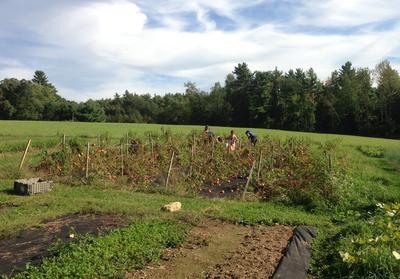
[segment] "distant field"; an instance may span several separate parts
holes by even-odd
[[[119,138],[123,136],[128,132],[135,133],[139,135],[145,132],[160,132],[162,127],[170,130],[174,133],[178,133],[187,134],[194,130],[201,131],[204,126],[186,125],[146,124],[136,123],[94,123],[72,122],[25,121],[10,121],[0,120],[0,144],[5,142],[10,143],[21,140],[25,140],[29,137],[34,138],[52,137],[58,135],[66,134],[68,136],[75,136],[96,137],[100,134],[107,133],[113,138]],[[352,136],[346,135],[326,134],[286,131],[278,130],[251,128],[257,135],[261,137],[269,135],[283,138],[290,137],[300,137],[307,138],[313,141],[323,141],[335,139],[341,139],[344,145],[366,145],[387,147],[400,146],[400,142],[397,140],[367,137]],[[228,127],[210,127],[218,135],[228,135],[231,129]],[[250,128],[233,128],[238,135],[243,137],[245,131]]]

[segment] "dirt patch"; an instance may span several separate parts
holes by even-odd
[[[261,226],[258,226],[253,228],[250,234],[246,235],[244,240],[240,243],[240,248],[236,250],[233,254],[226,258],[223,263],[215,265],[215,267],[209,272],[207,274],[206,278],[270,278],[273,274],[288,244],[293,232],[293,228],[284,226],[265,227]]]
[[[201,190],[199,194],[204,197],[211,198],[235,198],[240,197],[243,191],[245,183],[246,183],[246,179],[236,179],[232,181],[227,181],[222,183],[219,185],[205,185]]]
[[[40,228],[32,228],[22,231],[18,235],[8,239],[0,240],[0,275],[11,275],[25,270],[26,263],[30,262],[35,265],[40,263],[43,257],[51,256],[47,249],[49,245],[59,239],[66,242],[74,239],[69,237],[70,233],[79,234],[99,234],[105,231],[123,226],[128,223],[128,217],[121,215],[82,214],[73,214],[42,223]]]
[[[132,273],[127,274],[125,278],[268,278],[272,276],[292,235],[293,228],[286,226],[276,226],[268,227],[260,226],[248,227],[235,225],[218,221],[210,221],[205,224],[193,228],[189,236],[186,244],[181,247],[173,249],[167,249],[160,263],[151,265],[142,270]]]
[[[20,205],[10,202],[0,202],[0,211],[10,208],[18,207]]]

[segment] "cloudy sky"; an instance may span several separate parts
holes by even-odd
[[[226,75],[240,62],[247,62],[251,70],[271,70],[276,66],[282,70],[313,67],[321,79],[327,78],[330,72],[349,60],[357,67],[372,67],[382,59],[389,59],[394,67],[400,70],[400,0],[207,0],[0,0],[0,80],[11,77],[31,79],[34,71],[39,68],[44,71],[63,97],[75,100],[95,99],[113,96],[115,92],[124,92],[127,88],[130,92],[158,94],[183,91],[183,83],[190,80],[197,83],[200,88],[207,90],[217,81],[223,82]]]

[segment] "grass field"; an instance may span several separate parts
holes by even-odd
[[[17,196],[10,193],[13,178],[19,175],[17,171],[18,164],[27,140],[32,138],[33,148],[27,157],[27,166],[37,161],[42,150],[55,148],[64,133],[68,137],[79,136],[95,143],[99,134],[108,133],[116,142],[128,133],[141,137],[147,132],[160,133],[161,128],[169,130],[174,134],[189,134],[194,130],[202,132],[203,126],[184,126],[144,124],[49,122],[19,121],[0,121],[0,205],[12,204],[14,206],[0,208],[0,235],[4,237],[26,228],[39,225],[43,220],[77,212],[90,212],[123,213],[129,215],[136,222],[162,222],[156,226],[164,227],[166,222],[177,222],[192,226],[207,218],[216,218],[236,223],[252,225],[259,224],[272,225],[276,223],[293,225],[308,224],[317,226],[318,236],[313,246],[313,261],[310,272],[316,278],[398,278],[400,262],[393,255],[393,251],[400,251],[400,205],[397,209],[400,198],[400,142],[396,140],[340,135],[332,135],[260,129],[252,129],[259,137],[272,136],[284,140],[289,137],[308,138],[314,145],[331,140],[340,140],[338,155],[343,159],[339,162],[345,171],[340,187],[341,203],[328,208],[318,208],[311,211],[301,206],[296,206],[276,201],[257,201],[247,202],[227,200],[213,200],[190,196],[180,196],[175,192],[155,193],[139,192],[128,187],[116,187],[101,183],[91,185],[75,184],[58,184],[53,192],[40,195],[25,197]],[[185,209],[172,216],[159,210],[164,203],[180,200]],[[118,237],[112,235],[108,238],[98,240],[101,247],[120,241]],[[46,278],[43,270],[35,269],[25,277]],[[216,134],[227,135],[231,128],[221,127],[210,127]],[[56,271],[67,267],[57,262],[49,264],[48,269]],[[187,228],[173,225],[170,229],[182,236]],[[132,226],[133,234],[148,233],[147,229],[139,230]],[[237,134],[244,136],[245,128],[234,128]],[[154,247],[161,248],[149,243],[149,250],[158,255]],[[66,247],[74,251],[78,251],[87,244],[83,243],[81,247]],[[62,254],[67,251],[62,248],[60,253],[70,261],[75,261]],[[131,262],[130,265],[140,267],[139,263]],[[384,203],[383,208],[377,207],[378,203]],[[149,260],[157,260],[155,255]],[[111,260],[103,266],[112,264]],[[118,269],[113,275],[120,274]],[[99,276],[94,273],[92,277]],[[92,265],[102,264],[97,262]]]
[[[194,130],[202,132],[203,126],[183,125],[176,125],[128,123],[99,123],[65,122],[27,121],[5,121],[3,119],[0,123],[0,136],[2,142],[12,142],[19,141],[33,137],[42,138],[53,137],[57,135],[79,136],[96,138],[99,134],[108,133],[111,137],[116,138],[124,137],[128,131],[139,135],[145,132],[154,132],[159,133],[161,127],[168,129],[174,134],[178,133],[187,134]],[[388,147],[399,147],[400,143],[398,140],[364,137],[346,135],[324,134],[286,131],[266,129],[256,129],[250,129],[261,137],[269,135],[284,138],[293,136],[307,138],[313,141],[322,141],[340,139],[343,144],[356,146],[361,145],[366,145]],[[226,127],[210,127],[217,134],[228,135],[231,129]],[[233,128],[238,135],[244,137],[244,132],[249,128]]]

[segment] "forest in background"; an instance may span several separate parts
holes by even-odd
[[[400,75],[386,60],[378,64],[374,69],[353,67],[352,62],[346,62],[340,69],[333,71],[327,80],[321,81],[312,68],[307,70],[297,69],[284,72],[277,69],[270,71],[251,71],[246,63],[239,64],[227,76],[223,85],[218,82],[207,92],[200,90],[193,81],[185,83],[185,92],[177,93],[168,93],[162,96],[149,94],[141,95],[132,93],[127,90],[123,93],[116,93],[113,98],[76,102],[67,100],[58,95],[56,87],[50,82],[43,71],[36,71],[32,80],[9,78],[0,81],[0,120],[50,120],[69,121],[180,124],[197,124],[204,125],[269,128],[289,130],[386,137],[398,137],[400,133]]]

